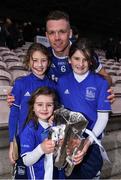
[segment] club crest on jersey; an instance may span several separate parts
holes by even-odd
[[[96,92],[96,88],[92,87],[87,87],[86,90],[86,98],[87,100],[91,100],[91,101],[95,100]]]

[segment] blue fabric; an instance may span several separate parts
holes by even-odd
[[[71,65],[68,63],[68,57],[62,57],[64,58],[60,57],[62,58],[56,57],[55,57],[52,51],[51,47],[50,46],[49,50],[51,53],[51,63],[52,63],[48,73],[48,74],[53,80],[53,77],[56,78],[54,77],[58,78],[65,74],[70,73],[68,72],[72,71]]]
[[[53,175],[53,179],[56,179],[54,180],[59,179],[61,179],[59,180],[65,179],[65,174],[64,169],[60,169],[60,170],[56,167],[54,167]]]
[[[24,164],[22,159],[20,155],[21,150],[20,147],[20,140],[19,136],[16,136],[16,140],[18,148],[18,155],[19,155],[18,159],[17,159],[14,167],[13,172],[14,179],[28,179],[27,172],[27,168]]]
[[[28,179],[27,172],[27,167],[25,166],[21,157],[19,157],[19,158],[16,162],[15,166],[14,167],[14,179],[20,179],[18,180],[23,179]]]

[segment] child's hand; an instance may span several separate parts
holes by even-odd
[[[88,150],[88,149],[91,144],[90,140],[87,138],[84,143],[84,146],[82,150],[81,151],[79,150],[76,155],[75,154],[73,161],[74,159],[74,164],[76,165],[80,163],[81,163],[84,158],[84,157],[86,154]]]
[[[54,116],[53,114],[49,119],[48,122],[51,127],[53,124]]]
[[[11,107],[13,103],[15,100],[14,96],[13,96],[9,93],[7,96],[7,102],[9,107]]]
[[[13,142],[10,143],[9,152],[9,158],[10,162],[12,165],[16,163],[15,162],[13,155]]]
[[[50,139],[46,139],[41,143],[41,147],[44,153],[47,154],[54,152],[55,144],[55,142]]]

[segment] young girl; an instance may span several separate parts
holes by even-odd
[[[61,103],[67,108],[71,110],[83,113],[88,120],[89,121],[87,129],[91,130],[98,139],[100,141],[102,137],[102,133],[107,125],[109,114],[111,110],[110,102],[106,99],[108,95],[107,90],[109,87],[108,82],[101,76],[93,72],[94,67],[93,58],[93,51],[88,41],[81,39],[74,43],[71,47],[69,53],[69,63],[71,64],[73,71],[69,74],[64,76],[59,79],[57,87]],[[85,144],[83,150],[78,152],[74,159],[76,165],[70,177],[66,178],[75,179],[91,179],[95,177],[97,173],[101,170],[103,162],[100,150],[98,145],[94,143],[92,137],[88,136],[84,136],[86,137]]]
[[[48,51],[46,47],[38,43],[33,43],[28,50],[26,57],[25,62],[27,66],[31,71],[32,72],[28,75],[24,77],[20,78],[16,80],[12,90],[12,94],[14,95],[15,99],[15,101],[13,105],[11,106],[9,118],[9,131],[10,141],[9,158],[11,163],[15,165],[15,161],[13,157],[13,142],[14,136],[19,135],[21,132],[23,128],[23,125],[27,116],[28,112],[28,102],[32,93],[37,89],[40,87],[45,86],[53,88],[55,87],[55,83],[48,79],[49,78],[45,75],[48,68],[50,64],[50,57]]]
[[[54,151],[55,143],[51,139],[47,139],[47,137],[45,133],[47,128],[50,126],[48,122],[48,120],[53,113],[54,109],[56,108],[57,102],[57,98],[55,92],[51,89],[47,87],[42,87],[37,90],[37,91],[33,93],[29,102],[29,110],[28,117],[26,123],[26,125],[20,137],[21,151],[21,155],[23,159],[24,164],[27,166],[28,179],[47,179],[51,180],[53,177],[53,161],[52,152]]]

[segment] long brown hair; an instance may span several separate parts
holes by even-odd
[[[57,108],[59,104],[58,101],[58,97],[55,91],[55,90],[52,89],[47,87],[40,87],[42,88],[38,88],[34,93],[33,92],[29,101],[29,108],[28,115],[26,119],[26,121],[24,127],[28,124],[30,120],[33,120],[36,128],[38,127],[38,118],[33,110],[34,109],[34,105],[36,98],[40,95],[45,95],[52,96],[54,104],[54,109],[55,109]]]

